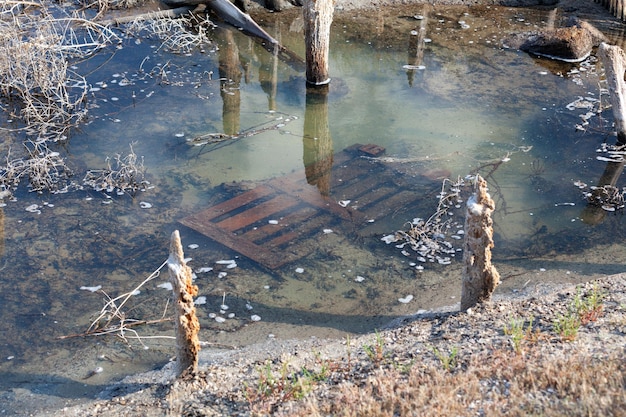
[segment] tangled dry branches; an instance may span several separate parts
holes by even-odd
[[[400,230],[381,239],[388,244],[390,243],[401,242],[395,246],[402,249],[407,245],[417,254],[417,261],[422,263],[431,262],[436,262],[443,265],[448,265],[456,252],[454,246],[446,238],[455,220],[451,215],[451,209],[459,208],[462,202],[461,193],[464,186],[473,182],[474,177],[468,177],[464,179],[458,178],[455,182],[448,179],[443,180],[441,191],[438,195],[438,203],[436,212],[427,219],[416,218],[410,223],[407,231]],[[451,237],[460,239],[458,232]],[[408,256],[408,252],[402,252]]]
[[[4,18],[0,20],[0,94],[11,101],[9,112],[23,121],[26,133],[40,141],[44,139],[54,141],[66,139],[68,130],[77,125],[86,115],[85,102],[88,91],[88,86],[85,78],[73,71],[68,63],[70,59],[85,58],[118,38],[116,35],[105,27],[95,25],[79,17],[63,18],[55,18],[43,7],[36,13],[23,13],[11,4],[2,4],[0,12]]]
[[[107,165],[107,169],[95,170],[88,170],[83,180],[83,184],[97,191],[104,191],[110,193],[116,190],[119,195],[123,194],[127,192],[134,194],[145,186],[143,158],[140,158],[135,154],[131,145],[129,154],[123,157],[118,153],[113,160],[116,164],[113,168],[111,158],[107,157],[106,161]]]
[[[138,285],[132,290],[113,298],[103,291],[107,301],[96,318],[92,322],[90,326],[84,333],[65,336],[61,336],[60,339],[65,339],[74,337],[93,336],[113,334],[117,336],[130,346],[129,338],[138,340],[141,345],[145,348],[147,346],[143,343],[142,339],[154,337],[140,335],[133,327],[144,325],[148,325],[162,322],[170,320],[165,317],[167,310],[167,304],[163,315],[159,319],[149,320],[134,319],[128,316],[128,312],[125,309],[130,299],[139,293],[140,289],[147,283],[160,275],[160,271],[168,264],[165,260],[160,266]],[[162,338],[172,338],[167,336],[156,336]]]

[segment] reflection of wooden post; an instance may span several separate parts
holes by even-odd
[[[259,67],[259,80],[261,87],[268,97],[268,110],[277,110],[276,100],[278,81],[278,70],[279,54],[280,50],[278,46],[274,46],[272,55],[266,53],[260,54],[259,59],[261,65]]]
[[[198,357],[200,349],[200,344],[198,339],[199,323],[196,315],[193,297],[197,295],[198,289],[192,282],[192,271],[185,263],[183,250],[178,229],[171,234],[170,255],[167,262],[173,291],[174,303],[174,316],[177,347],[176,373],[178,377],[184,373],[193,374],[197,373]]]
[[[316,89],[307,89],[306,98],[306,106],[304,120],[303,145],[303,161],[305,168],[306,179],[309,184],[317,186],[322,196],[328,197],[330,193],[330,189],[331,173],[333,161],[333,143],[329,128],[328,119],[328,112],[327,91],[323,89],[314,88]]]
[[[626,58],[623,50],[617,46],[610,46],[603,42],[600,46],[598,54],[602,61],[605,70],[610,96],[617,134],[617,138],[618,144],[626,144],[626,84],[624,81],[624,76],[626,64]]]
[[[306,56],[306,80],[308,84],[315,85],[324,85],[330,82],[328,61],[329,57],[330,29],[333,16],[333,0],[305,0],[303,7]]]
[[[499,274],[496,269],[491,263],[491,249],[494,245],[493,240],[493,222],[491,218],[491,214],[495,208],[495,203],[487,192],[487,182],[477,174],[476,179],[476,192],[467,200],[467,206],[465,224],[465,235],[463,261],[461,311],[466,310],[479,302],[488,300],[499,283]]]
[[[617,135],[617,145],[626,145],[626,85],[624,78],[626,63],[626,56],[621,48],[617,46],[607,44],[603,42],[600,46],[598,51],[598,55],[601,60],[604,67],[611,101]],[[615,186],[624,168],[624,162],[608,162],[604,172],[597,184],[597,189],[592,191],[593,194],[601,194],[604,186]],[[590,203],[581,214],[582,221],[588,224],[599,224],[604,218],[607,212],[602,208]]]
[[[223,103],[223,121],[224,133],[228,135],[235,135],[239,133],[240,129],[240,106],[241,102],[240,91],[240,85],[242,77],[242,70],[239,58],[239,51],[231,30],[220,28],[215,29],[221,33],[217,38],[222,40],[219,44],[218,59],[219,63],[220,93]]]
[[[411,88],[413,85],[416,67],[422,65],[423,59],[425,41],[428,19],[428,14],[431,8],[430,5],[425,5],[423,11],[422,19],[420,22],[420,26],[418,30],[414,30],[410,32],[408,52],[408,62],[409,67],[407,70],[407,74],[409,85]]]
[[[592,200],[598,195],[602,194],[604,186],[615,186],[624,169],[624,162],[608,162],[602,175],[598,181],[596,189],[591,191],[592,195]],[[599,224],[605,217],[607,212],[600,206],[592,204],[588,204],[582,212],[580,217],[583,222],[587,224]]]

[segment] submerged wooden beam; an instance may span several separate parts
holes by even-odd
[[[198,337],[200,326],[195,310],[194,299],[198,292],[198,288],[192,282],[192,272],[185,262],[179,231],[175,230],[171,235],[170,254],[167,262],[169,271],[170,281],[173,290],[176,342],[177,353],[176,358],[176,376],[195,375],[197,371],[200,343]]]
[[[494,246],[493,239],[493,222],[491,215],[495,208],[495,204],[487,191],[487,182],[477,174],[476,179],[476,190],[467,202],[465,225],[465,235],[463,261],[461,310],[464,311],[480,302],[488,300],[499,283],[499,273],[491,263],[491,250]]]

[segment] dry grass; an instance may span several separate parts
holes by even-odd
[[[450,372],[435,364],[413,366],[407,374],[392,367],[378,368],[363,380],[343,382],[330,390],[331,394],[325,397],[311,396],[302,402],[283,407],[280,414],[294,416],[440,416],[444,415],[453,416],[622,416],[626,415],[626,364],[622,355],[599,359],[583,353],[579,353],[556,359],[543,356],[537,353],[524,356],[503,350],[496,350],[469,358],[454,371]]]
[[[27,178],[32,191],[63,191],[71,173],[60,153],[51,149],[50,144],[67,139],[70,130],[83,120],[87,112],[85,105],[89,86],[84,78],[70,69],[70,60],[86,58],[118,37],[107,29],[93,24],[77,16],[62,18],[52,16],[44,3],[12,1],[0,3],[0,98],[3,98],[2,108],[11,119],[21,122],[22,127],[14,131],[24,135],[23,148],[9,150],[4,158],[7,164],[0,168],[0,198],[10,197],[23,178]]]
[[[51,148],[52,144],[65,141],[72,130],[84,120],[87,114],[88,83],[83,76],[74,71],[71,63],[86,59],[106,47],[118,42],[120,38],[113,30],[86,19],[76,9],[71,15],[62,8],[55,8],[52,2],[15,1],[0,2],[0,101],[0,107],[18,127],[12,132],[21,135],[23,146],[10,148],[2,158],[7,162],[0,167],[0,199],[10,198],[24,178],[28,180],[31,191],[63,192],[76,185],[69,180],[72,173],[61,154]],[[164,38],[162,46],[184,52],[208,42],[206,22],[187,17],[179,19],[157,19],[150,22],[138,22],[130,26],[129,33],[142,28],[148,31],[147,36],[154,35]],[[137,191],[143,180],[143,164],[132,151],[128,157],[116,156],[113,162],[117,166],[113,167],[108,159],[108,169],[88,171],[82,183],[99,190]],[[84,4],[84,8],[96,8],[101,14],[109,9],[132,7],[141,4],[144,0],[96,0],[91,3]]]
[[[90,23],[77,16],[63,18],[53,17],[43,5],[34,12],[29,12],[5,2],[0,8],[3,19],[0,19],[0,94],[10,101],[6,108],[12,116],[23,120],[26,133],[40,143],[45,140],[58,141],[66,138],[68,130],[77,125],[86,116],[85,102],[88,91],[86,79],[70,69],[69,59],[83,59],[118,38],[110,30]]]
[[[577,287],[573,299],[565,308],[578,321],[581,333],[567,339],[549,324],[552,317],[544,317],[535,324],[533,320],[513,319],[501,334],[485,335],[475,340],[460,339],[458,345],[451,345],[454,335],[433,341],[432,354],[420,353],[420,345],[385,346],[385,339],[377,332],[376,345],[380,355],[372,356],[368,344],[362,347],[367,359],[352,361],[349,351],[347,358],[324,361],[325,369],[332,370],[324,379],[315,379],[310,395],[300,401],[275,402],[271,413],[255,415],[317,416],[482,416],[626,416],[626,350],[623,345],[623,330],[609,319],[598,320],[605,314],[605,299],[612,308],[610,313],[623,317],[623,305],[616,303],[620,295],[607,293],[595,283],[587,288]],[[557,315],[557,309],[548,316]]]
[[[147,36],[154,36],[160,40],[161,44],[159,48],[173,52],[185,54],[189,53],[195,49],[200,49],[211,44],[210,31],[214,26],[206,15],[188,14],[184,14],[175,19],[167,18],[158,18],[146,20],[140,19],[136,19],[128,26],[127,30],[129,33],[140,34]]]
[[[124,156],[117,154],[114,159],[106,158],[107,168],[98,170],[88,170],[83,180],[83,184],[97,191],[102,191],[111,193],[117,190],[117,194],[121,195],[127,192],[133,195],[148,184],[144,180],[145,168],[143,162],[143,158],[139,158],[135,153],[131,145],[129,154]]]

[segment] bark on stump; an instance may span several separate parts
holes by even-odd
[[[464,311],[478,303],[489,299],[499,282],[499,274],[496,269],[491,263],[491,249],[494,245],[493,240],[493,223],[491,215],[496,205],[487,192],[487,182],[477,174],[476,181],[476,192],[468,199],[465,223],[465,232],[462,282],[461,310]]]
[[[304,28],[305,34],[306,62],[306,82],[311,85],[325,85],[330,82],[328,61],[329,57],[330,29],[333,17],[333,0],[305,0],[303,7]]]
[[[184,374],[197,374],[198,356],[200,349],[200,344],[198,339],[199,325],[195,310],[194,299],[198,292],[198,288],[192,282],[192,270],[185,264],[183,250],[178,229],[171,234],[170,255],[168,259],[168,265],[170,280],[173,290],[176,342],[177,353],[176,358],[176,375],[180,376]]]

